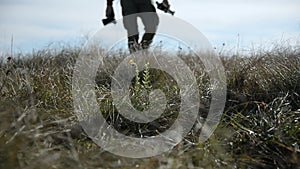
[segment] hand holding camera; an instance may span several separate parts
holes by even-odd
[[[176,13],[174,11],[170,10],[170,6],[167,0],[165,0],[161,3],[160,3],[156,1],[157,7],[159,9],[165,12],[165,13],[169,13],[169,14],[173,15]]]

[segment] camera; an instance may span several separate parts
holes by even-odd
[[[157,7],[159,9],[165,12],[165,13],[169,13],[169,14],[173,15],[176,13],[174,11],[170,10],[168,6],[164,3],[162,3],[164,2],[160,3],[156,1]]]
[[[116,24],[116,22],[115,18],[104,18],[106,19],[102,19],[102,22],[105,27],[106,25],[112,23]]]

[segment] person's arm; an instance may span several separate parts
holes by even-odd
[[[107,18],[114,18],[113,2],[113,0],[107,0],[106,15]]]
[[[107,0],[107,6],[112,6],[113,2],[113,0]]]

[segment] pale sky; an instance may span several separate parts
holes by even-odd
[[[252,44],[259,45],[284,40],[290,40],[294,42],[300,41],[300,0],[169,0],[172,6],[171,8],[176,11],[175,16],[193,25],[206,36],[213,46],[218,48],[224,43],[233,46],[238,43],[242,46],[250,48]],[[88,35],[98,30],[104,28],[100,22],[104,16],[105,4],[105,0],[4,0],[0,0],[0,52],[6,52],[10,51],[11,36],[15,37],[14,38],[15,51],[31,51],[33,48],[38,49],[44,48],[52,42],[59,43],[59,42],[76,43]],[[119,0],[115,0],[114,6],[117,19],[122,17],[120,4]]]

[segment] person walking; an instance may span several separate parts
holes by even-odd
[[[121,4],[123,19],[123,25],[127,31],[128,41],[128,46],[130,53],[136,52],[137,50],[144,49],[148,49],[154,38],[159,23],[159,19],[154,6],[152,3],[152,0],[120,0]],[[107,0],[106,13],[106,17],[114,16],[113,4],[113,0]],[[137,20],[138,17],[140,17],[144,26],[145,32],[142,38],[139,42],[139,36]],[[163,0],[163,4],[164,4],[168,10],[170,6],[168,0]]]

